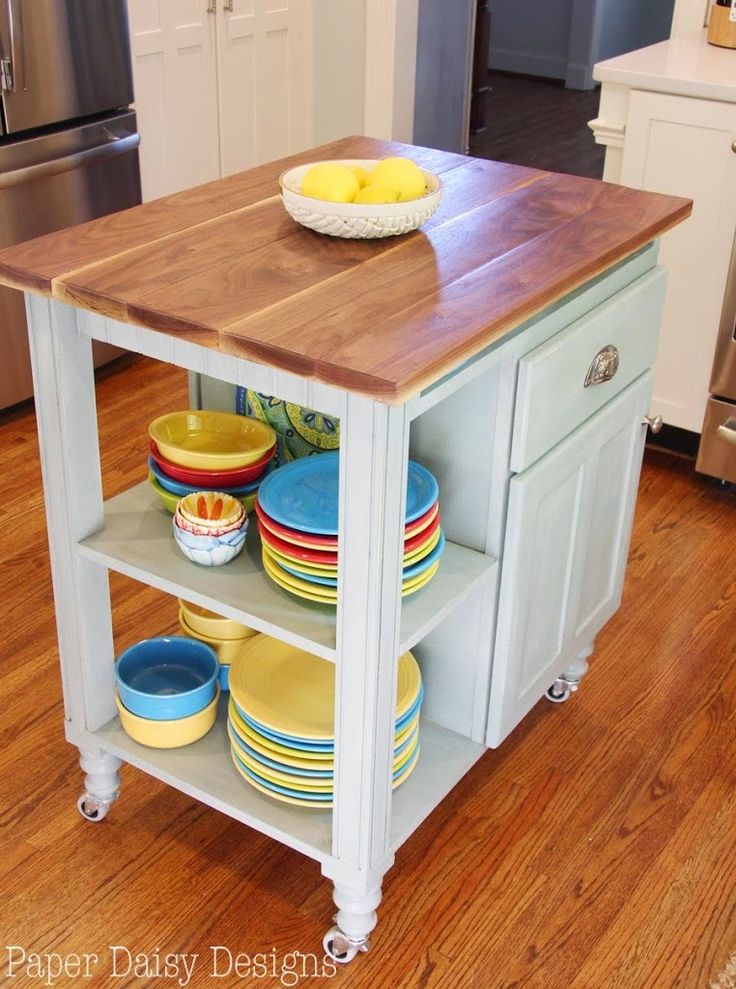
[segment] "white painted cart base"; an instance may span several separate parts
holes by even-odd
[[[86,778],[79,809],[86,820],[101,821],[117,795],[122,760],[318,861],[335,888],[336,924],[325,934],[324,949],[337,961],[349,961],[368,947],[385,876],[398,849],[483,754],[487,745],[497,745],[551,685],[574,690],[585,671],[595,633],[618,607],[644,437],[641,421],[649,399],[649,348],[656,335],[660,281],[651,247],[596,279],[403,405],[393,406],[37,296],[27,297],[68,741],[78,745]],[[255,531],[241,557],[222,569],[197,568],[181,557],[172,541],[170,519],[145,482],[103,504],[90,339],[101,339],[214,379],[247,386],[341,418],[338,614],[298,603],[268,580],[262,569]],[[187,599],[336,663],[334,810],[316,812],[279,803],[244,785],[229,761],[224,706],[211,733],[184,749],[154,750],[138,745],[123,732],[115,711],[109,569]],[[643,340],[631,378],[605,395],[552,393],[542,431],[534,412],[534,389],[544,385],[552,338],[565,344],[587,369],[591,339],[622,329],[628,305],[638,320],[632,332]],[[402,602],[400,595],[407,461],[410,455],[428,466],[440,481],[442,520],[449,541],[437,577],[424,591]],[[394,793],[391,786],[397,660],[406,649],[416,650],[425,683],[420,760],[410,779]]]

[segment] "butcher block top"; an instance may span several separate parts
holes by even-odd
[[[474,355],[524,320],[639,248],[689,215],[692,202],[587,179],[361,137],[353,137],[0,251],[0,283],[59,299],[77,306],[393,403],[401,402]],[[281,203],[278,175],[293,164],[331,158],[376,158],[402,154],[442,177],[444,189],[441,207],[419,231],[403,236],[369,241],[334,239],[300,227],[286,214]]]

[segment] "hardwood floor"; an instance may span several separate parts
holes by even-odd
[[[309,978],[304,984],[461,989],[703,989],[736,949],[736,496],[694,473],[690,461],[652,450],[646,456],[622,608],[600,636],[591,670],[577,695],[566,705],[539,704],[500,749],[487,754],[402,849],[386,880],[373,949],[330,979]],[[1,905],[0,983],[7,974],[7,944],[38,952],[97,953],[101,958],[94,981],[62,976],[54,984],[102,986],[178,985],[177,980],[129,974],[111,980],[109,945],[127,946],[133,953],[200,953],[189,987],[291,985],[277,976],[213,978],[209,945],[265,956],[280,966],[287,951],[317,952],[333,909],[329,887],[315,864],[126,766],[120,798],[103,824],[84,824],[74,808],[82,783],[75,752],[65,741],[33,415],[27,410],[0,421],[5,477],[0,549],[4,639],[0,669]],[[101,380],[98,391],[106,495],[144,477],[147,420],[162,411],[186,405],[186,376],[180,371],[142,360]],[[177,628],[173,599],[112,575],[117,648],[144,636]],[[41,979],[19,977],[7,985],[41,986]]]
[[[489,71],[488,81],[491,90],[482,97],[486,129],[470,137],[470,155],[593,178],[602,178],[605,148],[596,144],[587,122],[597,116],[600,93],[598,89],[582,92],[565,89],[560,81],[524,77]]]

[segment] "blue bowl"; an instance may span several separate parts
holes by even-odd
[[[218,659],[213,649],[201,641],[183,637],[159,637],[141,641],[122,653],[115,663],[115,673],[121,702],[133,714],[153,720],[172,720],[190,716],[208,705],[214,696],[219,670]]]

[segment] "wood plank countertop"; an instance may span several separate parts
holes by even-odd
[[[401,402],[474,355],[515,326],[689,216],[691,201],[581,178],[361,137],[353,137],[0,251],[0,283],[50,296],[74,305],[390,402]],[[443,200],[437,212],[420,230],[401,237],[365,241],[331,238],[300,227],[284,212],[277,176],[293,164],[330,158],[376,158],[402,154],[443,177]]]

